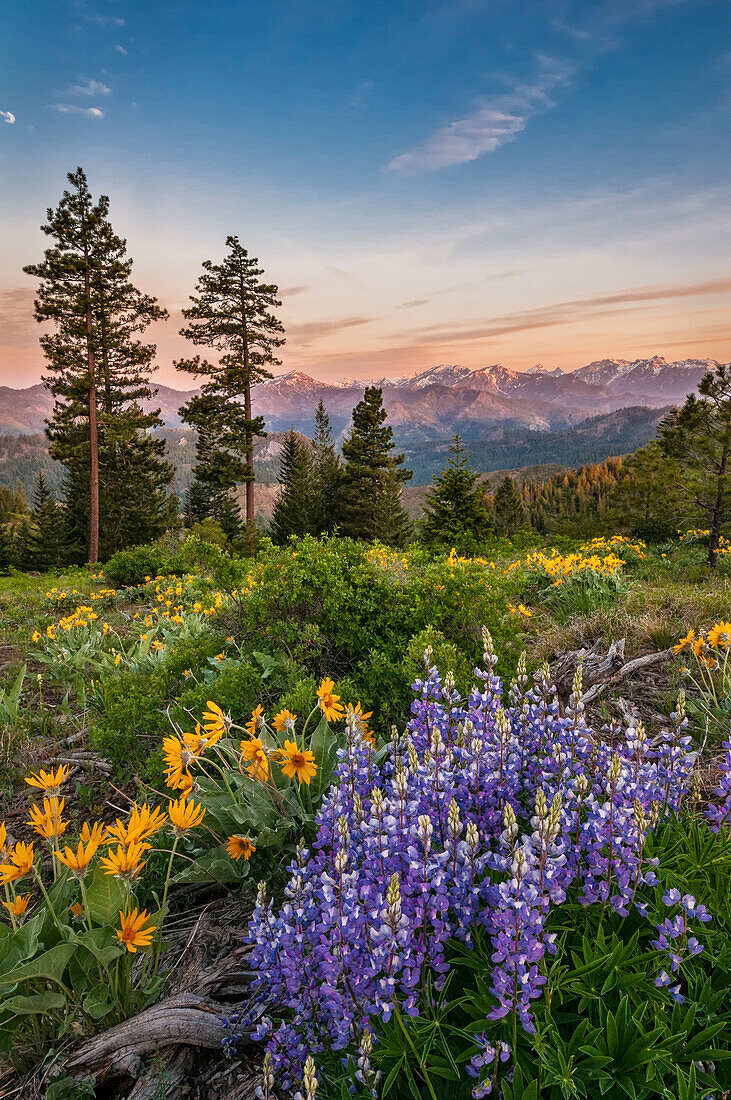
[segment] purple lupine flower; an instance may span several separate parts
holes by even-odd
[[[424,677],[417,681],[407,730],[378,762],[354,725],[347,727],[347,743],[339,750],[335,783],[321,801],[311,848],[300,847],[291,865],[283,902],[276,912],[262,884],[248,935],[259,1003],[247,1019],[255,1037],[266,1042],[278,1083],[285,1091],[301,1080],[306,1059],[322,1050],[352,1051],[367,1033],[376,1042],[375,1020],[420,1013],[427,980],[439,991],[448,974],[447,944],[456,937],[469,944],[475,928],[481,925],[492,944],[492,1021],[514,1014],[528,1032],[534,1029],[532,1006],[546,984],[540,962],[555,949],[555,936],[545,928],[552,909],[571,895],[585,905],[604,901],[622,916],[629,912],[640,887],[657,883],[656,863],[644,856],[646,838],[663,813],[677,811],[691,776],[693,757],[682,714],[673,715],[674,728],[652,748],[640,727],[606,741],[587,728],[578,674],[566,716],[562,716],[546,669],[536,674],[531,687],[522,661],[506,707],[490,638],[485,636],[485,670],[476,670],[477,684],[463,701],[448,676],[443,684],[428,657]],[[669,973],[703,949],[693,935],[686,941],[688,919],[710,920],[703,906],[671,889],[664,902],[682,909],[659,924],[653,945],[669,958],[656,984],[678,999],[681,990]],[[495,1072],[511,1053],[484,1034],[470,1072],[479,1079],[474,1096],[486,1096],[495,1085]],[[371,1049],[352,1062],[364,1085],[371,1070]]]

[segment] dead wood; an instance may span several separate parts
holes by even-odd
[[[223,1036],[221,1021],[227,1006],[191,993],[180,993],[164,999],[136,1016],[113,1027],[86,1042],[66,1060],[65,1067],[69,1072],[89,1074],[97,1078],[112,1076],[139,1078],[144,1070],[143,1058],[161,1048],[176,1046],[201,1047],[211,1049],[220,1048]]]

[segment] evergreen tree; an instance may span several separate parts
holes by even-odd
[[[511,537],[524,521],[524,509],[522,497],[514,481],[510,476],[506,475],[497,487],[494,497],[494,522],[497,533]]]
[[[285,436],[280,459],[280,474],[278,479],[281,488],[274,507],[271,523],[271,537],[275,543],[284,544],[292,534],[300,536],[313,532],[313,466],[308,445],[300,435],[291,428]]]
[[[25,552],[24,564],[27,568],[42,571],[46,571],[60,562],[63,543],[63,511],[57,504],[48,487],[42,472],[38,472],[32,501],[31,520],[31,527]]]
[[[688,396],[682,408],[673,410],[661,423],[658,430],[660,447],[665,455],[678,461],[683,473],[680,483],[686,497],[701,522],[709,528],[708,556],[707,561],[711,569],[715,568],[722,529],[731,512],[731,366],[719,364],[715,371],[707,373],[698,385],[699,398],[694,393]]]
[[[453,546],[463,552],[473,549],[485,537],[488,527],[488,516],[484,501],[484,493],[479,480],[479,475],[471,466],[460,436],[457,431],[449,448],[449,456],[446,467],[441,473],[433,477],[433,484],[426,497],[422,527],[423,538],[428,544]]]
[[[315,413],[315,433],[313,443],[313,504],[312,517],[314,534],[332,534],[339,522],[338,510],[340,486],[342,474],[341,463],[336,451],[329,418],[321,398]]]
[[[400,485],[413,476],[412,471],[401,469],[405,454],[393,455],[393,429],[386,423],[387,413],[383,406],[382,391],[376,387],[366,387],[363,398],[353,410],[353,426],[349,437],[344,441],[342,451],[344,460],[341,493],[341,530],[344,535],[360,539],[385,541],[390,531],[399,529],[410,522],[402,506]]]
[[[405,547],[414,537],[414,526],[403,505],[401,481],[397,470],[389,469],[384,476],[382,503],[383,517],[379,540],[387,545],[397,547]]]
[[[227,254],[220,265],[206,259],[189,307],[182,311],[188,323],[180,332],[195,345],[212,347],[220,353],[216,363],[197,357],[176,363],[177,368],[206,379],[199,393],[181,409],[181,417],[198,432],[197,460],[189,500],[198,520],[202,514],[219,518],[225,501],[232,501],[236,484],[246,483],[246,523],[251,538],[254,530],[254,437],[265,435],[263,417],[252,415],[251,386],[273,376],[267,367],[280,364],[274,353],[284,342],[282,325],[273,312],[279,306],[277,286],[259,281],[263,271],[234,235],[226,238]]]
[[[654,442],[632,454],[624,461],[619,479],[609,496],[608,511],[613,527],[620,527],[646,540],[663,541],[672,537],[688,513],[682,486],[682,472],[678,462],[664,455],[658,443]]]
[[[152,322],[168,316],[155,299],[140,292],[131,282],[132,261],[127,257],[126,241],[116,235],[108,219],[109,199],[104,195],[94,204],[82,169],[68,176],[72,189],[65,192],[56,210],[49,210],[43,232],[55,241],[40,263],[23,270],[40,279],[34,314],[39,321],[53,321],[55,331],[40,338],[52,374],[44,379],[56,399],[52,419],[47,428],[51,455],[66,467],[66,507],[69,539],[86,551],[91,562],[133,542],[150,540],[164,531],[174,510],[168,488],[174,471],[164,458],[165,442],[148,433],[162,424],[157,411],[145,413],[140,402],[154,395],[149,382],[156,348],[138,338]]]

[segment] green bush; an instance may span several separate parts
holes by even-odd
[[[142,584],[146,577],[153,577],[168,570],[167,565],[170,555],[160,545],[154,544],[117,551],[104,566],[104,578],[117,587],[129,587]]]
[[[488,625],[505,657],[502,674],[511,675],[521,645],[506,609],[506,597],[517,595],[519,581],[505,576],[483,560],[433,554],[419,547],[402,552],[342,539],[317,540],[307,537],[280,548],[266,545],[254,562],[235,560],[224,554],[214,570],[215,584],[235,595],[227,623],[244,650],[253,647],[287,655],[316,681],[327,675],[340,682],[347,678],[364,706],[376,704],[375,719],[379,728],[408,714],[410,678],[414,668],[404,666],[404,655],[411,640],[429,628],[439,633],[441,643],[451,646],[450,657],[457,671],[473,667],[482,652],[481,627]]]

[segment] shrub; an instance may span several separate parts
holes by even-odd
[[[105,579],[119,587],[129,587],[141,585],[147,579],[168,571],[169,553],[157,544],[153,544],[117,551],[106,563],[103,570]]]

